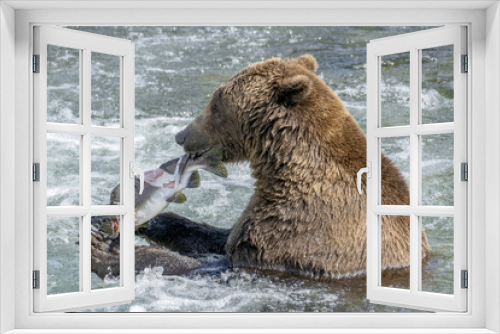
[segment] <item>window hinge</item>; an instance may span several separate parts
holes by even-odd
[[[466,270],[461,270],[461,288],[463,289],[467,289],[468,287],[468,271]]]
[[[35,54],[34,56],[33,54],[33,73],[40,73],[40,55]]]
[[[33,181],[38,182],[40,181],[40,164],[38,163],[34,163],[33,166]]]
[[[468,73],[468,55],[461,55],[461,73]]]
[[[461,163],[461,181],[468,181],[468,164],[466,163]]]
[[[38,270],[34,270],[32,280],[33,278],[33,283],[32,285],[33,289],[40,289],[40,271]]]

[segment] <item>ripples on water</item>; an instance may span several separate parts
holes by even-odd
[[[155,168],[163,162],[183,154],[182,150],[174,141],[173,135],[185,127],[207,104],[213,91],[247,65],[273,57],[294,57],[309,53],[315,56],[319,64],[317,73],[339,96],[364,132],[366,124],[366,44],[369,40],[424,29],[417,27],[79,27],[74,29],[129,39],[136,45],[136,165],[145,170]],[[366,287],[363,279],[328,283],[309,281],[281,274],[227,269],[218,258],[207,260],[213,270],[188,276],[161,276],[161,268],[150,268],[136,277],[136,299],[130,304],[90,310],[100,312],[345,312],[403,312],[412,310],[370,304],[366,299]],[[188,200],[185,204],[171,204],[167,209],[197,221],[203,221],[215,226],[229,228],[236,221],[253,192],[253,181],[247,164],[228,165],[229,175],[225,181],[201,170],[202,187],[184,190]],[[452,271],[452,256],[445,256],[453,241],[444,237],[453,229],[452,222],[435,220],[426,225],[429,240],[433,243],[433,252],[444,255],[429,263],[429,268],[438,268],[438,275],[431,275],[431,285],[446,285]],[[71,106],[79,101],[77,95],[65,94],[61,99],[61,92],[76,91],[77,85],[66,85],[63,80],[53,82],[49,89],[49,111],[60,122],[77,117]],[[49,250],[49,275],[72,259],[63,254],[71,252],[74,242],[63,235],[72,235],[71,226],[61,225],[50,234],[52,246]],[[66,140],[52,148],[50,154],[65,168],[78,171],[77,162],[63,152],[76,144],[70,140]],[[55,182],[48,195],[51,206],[78,201],[78,195]],[[111,190],[115,185],[114,176],[103,167],[91,175],[102,188]],[[56,74],[63,77],[72,65],[71,54],[63,55],[62,60],[52,65]],[[440,92],[430,86],[425,103],[432,106],[432,101],[450,101],[448,91]],[[393,147],[394,161],[399,165],[405,166],[404,155],[398,153],[409,150],[402,143]],[[445,157],[426,161],[431,181],[434,169],[440,173],[439,165]],[[103,281],[93,275],[93,286],[114,286],[116,280],[110,277]],[[75,277],[68,276],[50,288],[55,291],[75,282]],[[93,201],[108,202],[107,190],[93,193]],[[106,63],[98,68],[106,86]],[[439,152],[439,147],[428,141],[430,152]],[[446,202],[452,196],[444,190],[440,195]],[[106,119],[106,110],[99,110],[102,119]],[[146,244],[143,240],[137,238],[137,244]],[[95,154],[105,154],[96,147]],[[386,97],[396,100],[397,95]]]

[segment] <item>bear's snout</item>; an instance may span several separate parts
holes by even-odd
[[[209,141],[209,139],[199,128],[199,123],[195,120],[193,123],[189,124],[186,128],[179,132],[175,136],[175,140],[178,145],[182,146],[185,152],[191,153],[204,151],[208,149],[213,146]]]
[[[177,144],[183,146],[186,140],[188,132],[188,127],[185,128],[185,129],[179,132],[175,135],[175,140]]]

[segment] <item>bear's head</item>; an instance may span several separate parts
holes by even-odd
[[[299,142],[311,143],[323,140],[325,135],[335,127],[332,123],[333,115],[340,101],[320,78],[314,73],[317,67],[317,61],[310,55],[304,55],[297,58],[284,60],[277,58],[248,66],[216,90],[204,111],[182,131],[176,134],[176,142],[183,147],[186,152],[199,155],[216,145],[222,145],[224,162],[235,162],[245,160],[255,161],[256,158],[266,156],[269,161],[275,149],[291,151]]]

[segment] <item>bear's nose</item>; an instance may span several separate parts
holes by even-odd
[[[185,129],[181,131],[175,135],[175,140],[177,144],[182,146],[185,143],[187,135],[187,128],[185,128]]]

